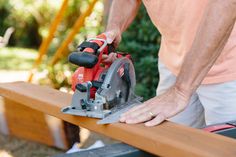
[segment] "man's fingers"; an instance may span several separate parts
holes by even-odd
[[[120,42],[121,40],[121,33],[119,29],[113,29],[104,33],[105,34],[107,39],[106,40],[108,44],[114,44],[112,45],[116,48]]]
[[[140,105],[135,107],[134,107],[129,110],[121,115],[120,118],[120,122],[125,122],[126,120],[131,118],[137,116],[143,112],[145,111],[143,111],[144,105]]]
[[[159,114],[153,119],[145,123],[146,124],[144,125],[149,127],[157,125],[163,122],[166,118],[164,115],[164,114],[161,113]]]
[[[144,107],[144,105],[142,104],[137,106],[136,106],[130,109],[126,112],[121,115],[121,117],[124,117],[130,114],[131,113],[135,112],[135,111],[140,109]]]
[[[153,110],[152,107],[153,109],[152,105],[153,107],[153,102],[154,101],[151,100],[147,101],[140,105],[132,108],[126,112],[122,114],[120,120],[121,122],[125,122],[126,120],[136,116],[138,116],[143,113]]]
[[[153,109],[150,107],[146,107],[144,104],[142,107],[138,108],[134,111],[131,112],[130,110],[128,113],[127,112],[125,116],[126,120],[134,118],[139,116],[143,114],[144,113],[149,113],[147,112]]]
[[[130,113],[134,112],[140,108],[142,108],[142,105],[138,105],[140,106],[136,106],[130,109],[126,112],[122,114],[121,114],[120,118],[120,122],[125,122],[127,117],[127,115],[128,117]]]
[[[113,52],[108,55],[104,55],[102,56],[103,62],[107,63],[111,63],[115,61],[117,58],[117,54]]]
[[[152,101],[150,100],[147,101],[138,106],[132,108],[125,113],[121,115],[123,116],[127,116],[125,115],[133,114],[131,113],[137,110],[141,111],[144,110],[140,108],[146,108],[144,109],[149,110],[151,106],[149,105],[152,105]]]
[[[114,40],[116,36],[116,32],[114,31],[108,31],[110,32],[105,32],[105,34],[107,38],[107,42],[108,44],[112,44],[112,43]]]
[[[143,112],[143,113],[136,116],[130,118],[125,121],[127,124],[134,124],[144,122],[149,120],[153,118],[153,115],[149,114],[149,112]]]
[[[108,57],[108,55],[104,54],[102,55],[102,59],[107,59]]]

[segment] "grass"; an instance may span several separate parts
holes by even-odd
[[[33,49],[23,48],[15,47],[17,48],[10,48],[6,47],[8,48],[0,48],[0,70],[30,70],[36,58],[38,53],[37,50]]]

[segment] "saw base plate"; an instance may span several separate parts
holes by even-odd
[[[87,117],[98,118],[102,119],[106,117],[111,114],[111,111],[109,110],[104,110],[97,112],[99,111],[89,111],[78,109],[74,109],[74,107],[70,106],[66,107],[64,107],[61,111],[64,113],[72,115],[83,116]]]

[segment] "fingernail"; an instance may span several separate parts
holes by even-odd
[[[133,121],[129,119],[125,121],[128,125],[129,124],[133,123]]]
[[[145,126],[150,127],[152,126],[151,123],[148,122],[144,124]]]
[[[107,38],[107,43],[110,44],[114,41],[110,38]]]
[[[125,122],[125,117],[121,117],[120,120],[121,122]]]

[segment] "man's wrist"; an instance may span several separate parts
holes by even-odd
[[[176,82],[173,88],[175,88],[176,91],[180,94],[187,99],[189,99],[193,94],[196,89],[191,86],[189,86],[185,84],[183,84]]]
[[[118,24],[115,23],[107,25],[106,29],[105,30],[106,32],[113,31],[115,30],[116,32],[121,34],[122,33],[121,29]]]

